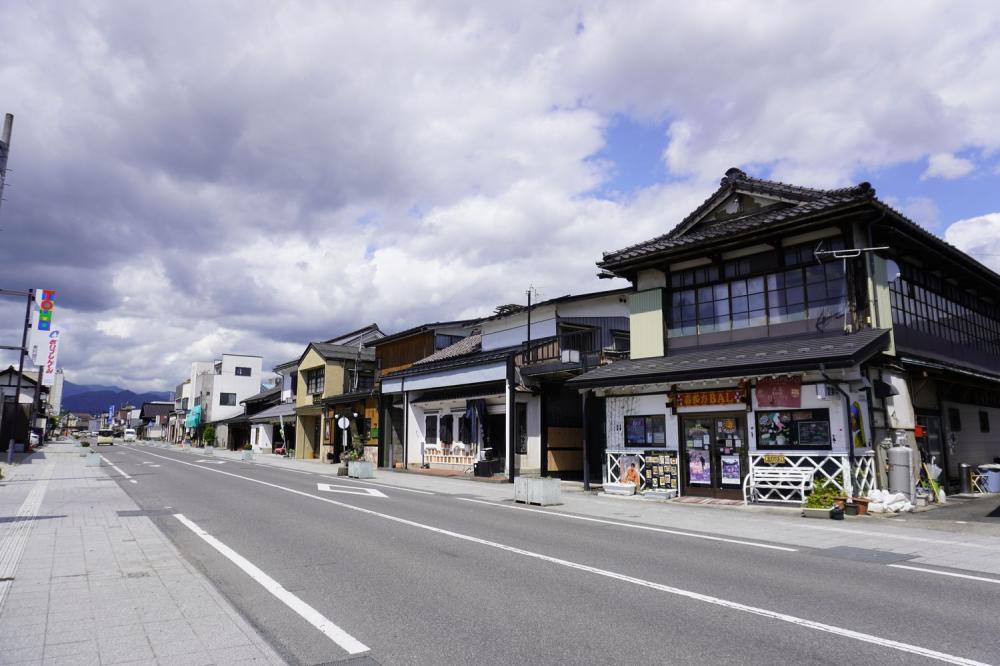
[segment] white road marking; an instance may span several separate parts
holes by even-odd
[[[377,497],[388,498],[385,494],[378,490],[373,488],[343,487],[335,487],[330,484],[321,483],[317,483],[317,487],[318,491],[350,494],[355,495]]]
[[[955,577],[972,580],[996,584],[1000,584],[1000,579],[991,578],[958,573],[924,568],[898,564],[888,564],[887,566],[895,568],[903,569],[932,574]]]
[[[353,655],[368,651],[368,647],[356,639],[303,600],[288,590],[248,560],[208,533],[182,514],[173,514],[176,518],[198,536],[233,563],[270,593],[346,651]]]
[[[537,513],[564,518],[610,525],[707,540],[724,542],[786,552],[799,552],[796,548],[765,544],[730,538],[706,535],[665,528],[634,524],[538,509],[527,507],[515,506],[468,498],[456,497],[455,499],[462,501],[478,503],[499,508],[503,508]]]
[[[140,464],[145,465],[147,465],[151,467],[156,468],[160,467],[160,464],[153,463],[148,461],[144,461]]]
[[[379,486],[397,490],[421,494],[435,495],[436,493],[429,491],[419,490],[398,486],[392,484],[348,478],[340,477],[335,477],[331,475],[324,475],[328,478],[334,478],[343,480],[348,482]]]
[[[709,604],[768,618],[802,627],[940,661],[965,666],[990,666],[984,663],[910,644],[769,610],[657,583],[538,553],[398,517],[249,477],[145,452],[145,454],[163,458],[169,461],[263,485],[320,501],[342,508],[481,545],[621,581]]]
[[[123,471],[103,455],[100,457],[111,467],[115,470],[122,476],[131,483],[136,484],[139,483],[129,475]]]
[[[204,459],[200,459],[195,461],[197,463],[201,463],[221,465],[226,463],[228,461],[220,460]]]

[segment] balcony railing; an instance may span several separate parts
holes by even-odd
[[[559,363],[576,365],[584,369],[606,364],[622,358],[627,358],[629,352],[601,349],[599,331],[589,330],[565,333],[550,337],[522,343],[522,349],[515,357],[515,365],[521,367],[549,363]]]

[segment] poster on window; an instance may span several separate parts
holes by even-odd
[[[698,451],[689,451],[689,482],[695,484],[711,484],[711,462],[706,452]]]
[[[625,417],[626,443],[630,446],[640,446],[645,444],[645,422],[643,417]]]
[[[721,464],[722,484],[738,485],[742,482],[739,456],[735,455],[723,455],[721,458]]]

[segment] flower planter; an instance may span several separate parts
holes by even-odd
[[[857,506],[857,516],[863,516],[868,515],[868,507],[870,502],[871,501],[867,498],[856,497],[852,499],[853,503]]]
[[[365,479],[370,479],[374,478],[374,467],[371,462],[363,461],[348,461],[348,476],[352,478]]]
[[[808,518],[829,519],[831,510],[834,507],[819,508],[814,508],[802,507],[802,516]]]
[[[253,456],[252,451],[248,450],[244,450],[242,454],[241,459],[243,461],[251,461],[253,460]]]
[[[342,464],[338,466],[337,471],[337,476],[348,476],[348,466],[346,463],[342,463]]]
[[[87,467],[100,467],[102,462],[101,457],[96,451],[91,451],[86,457],[86,463],[85,463]]]
[[[603,489],[606,494],[612,495],[631,496],[635,494],[636,490],[635,484],[605,483],[603,485]]]
[[[847,503],[848,499],[846,496],[838,496],[833,498],[834,506],[841,508],[839,509],[844,509]]]

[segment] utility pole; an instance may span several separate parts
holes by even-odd
[[[5,116],[2,132],[0,132],[0,205],[2,205],[4,187],[6,178],[7,164],[10,149],[13,119],[13,115],[9,113]]]

